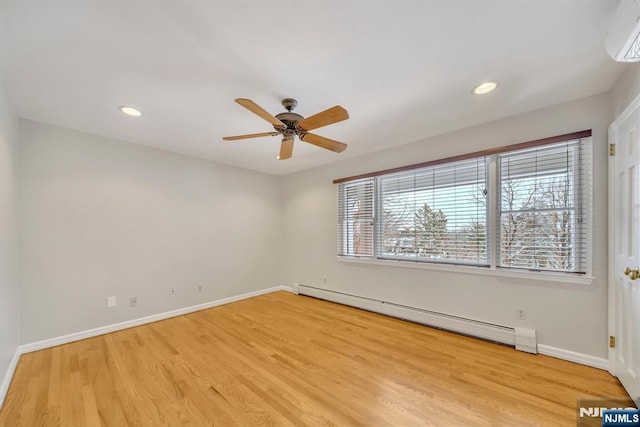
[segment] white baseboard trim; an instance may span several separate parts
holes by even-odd
[[[296,284],[292,285],[294,286],[288,286],[282,285],[275,287],[281,290],[289,292],[296,294],[298,293],[297,290]]]
[[[194,312],[250,298],[277,291],[284,291],[293,292],[292,288],[288,286],[275,286],[270,288],[212,301],[148,316],[114,324],[107,325],[92,329],[30,343],[19,346],[18,350],[20,354],[28,353],[72,342],[97,336],[146,324]]]
[[[542,344],[538,344],[538,353],[549,356],[592,367],[604,370],[609,370],[609,360],[605,358],[601,358],[554,347]]]
[[[17,366],[18,361],[21,355],[19,347],[17,347],[13,357],[9,365],[2,381],[0,384],[0,409],[2,408],[4,401]]]

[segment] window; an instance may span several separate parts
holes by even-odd
[[[588,216],[591,197],[590,142],[591,130],[437,161],[333,181],[338,183],[338,255],[343,257],[473,266],[491,268],[578,273],[586,273],[588,269]]]
[[[359,181],[349,182],[339,186],[338,207],[338,254],[349,256],[366,256],[370,257],[374,256],[373,245],[373,235],[374,221],[373,210],[374,202],[373,179],[369,178]]]
[[[380,226],[378,230],[378,258],[401,259],[482,265],[487,265],[486,226],[487,212],[485,199],[487,194],[486,157],[447,163],[378,177],[379,210]]]
[[[586,272],[587,256],[587,230],[585,226],[584,200],[587,196],[585,182],[589,181],[586,172],[587,146],[579,140],[572,140],[546,146],[503,153],[497,157],[500,190],[498,240],[499,255],[496,266],[557,271]]]

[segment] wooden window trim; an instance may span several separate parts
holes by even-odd
[[[372,172],[333,180],[333,183],[336,184],[388,174],[400,172],[457,161],[486,156],[512,151],[550,144],[565,141],[584,138],[592,136],[592,129],[581,131],[515,144],[494,148],[476,152],[455,156],[430,161],[399,167]]]

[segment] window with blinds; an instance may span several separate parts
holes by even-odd
[[[590,242],[591,170],[591,131],[588,130],[440,160],[336,180],[338,187],[338,256],[428,263],[466,265],[496,269],[520,269],[581,274],[590,272],[589,249]]]
[[[585,200],[589,195],[588,176],[589,145],[578,139],[539,147],[503,153],[498,156],[499,191],[497,239],[498,247],[497,266],[504,267],[585,273],[587,265],[587,213]]]
[[[486,157],[479,158],[437,165],[379,177],[378,191],[380,201],[379,214],[380,222],[377,250],[378,258],[403,259],[425,262],[456,263],[487,265],[486,224],[487,213],[486,196],[487,192]]]
[[[346,183],[338,187],[338,255],[363,257],[371,257],[375,254],[373,250],[374,222],[374,180],[370,178]]]

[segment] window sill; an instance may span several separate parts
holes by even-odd
[[[459,265],[433,264],[429,263],[406,261],[384,260],[365,258],[337,256],[337,260],[344,263],[367,264],[390,267],[409,268],[437,271],[498,277],[507,277],[568,284],[591,285],[594,279],[592,276],[547,272],[521,271],[506,269],[499,269],[487,267],[479,267]]]

